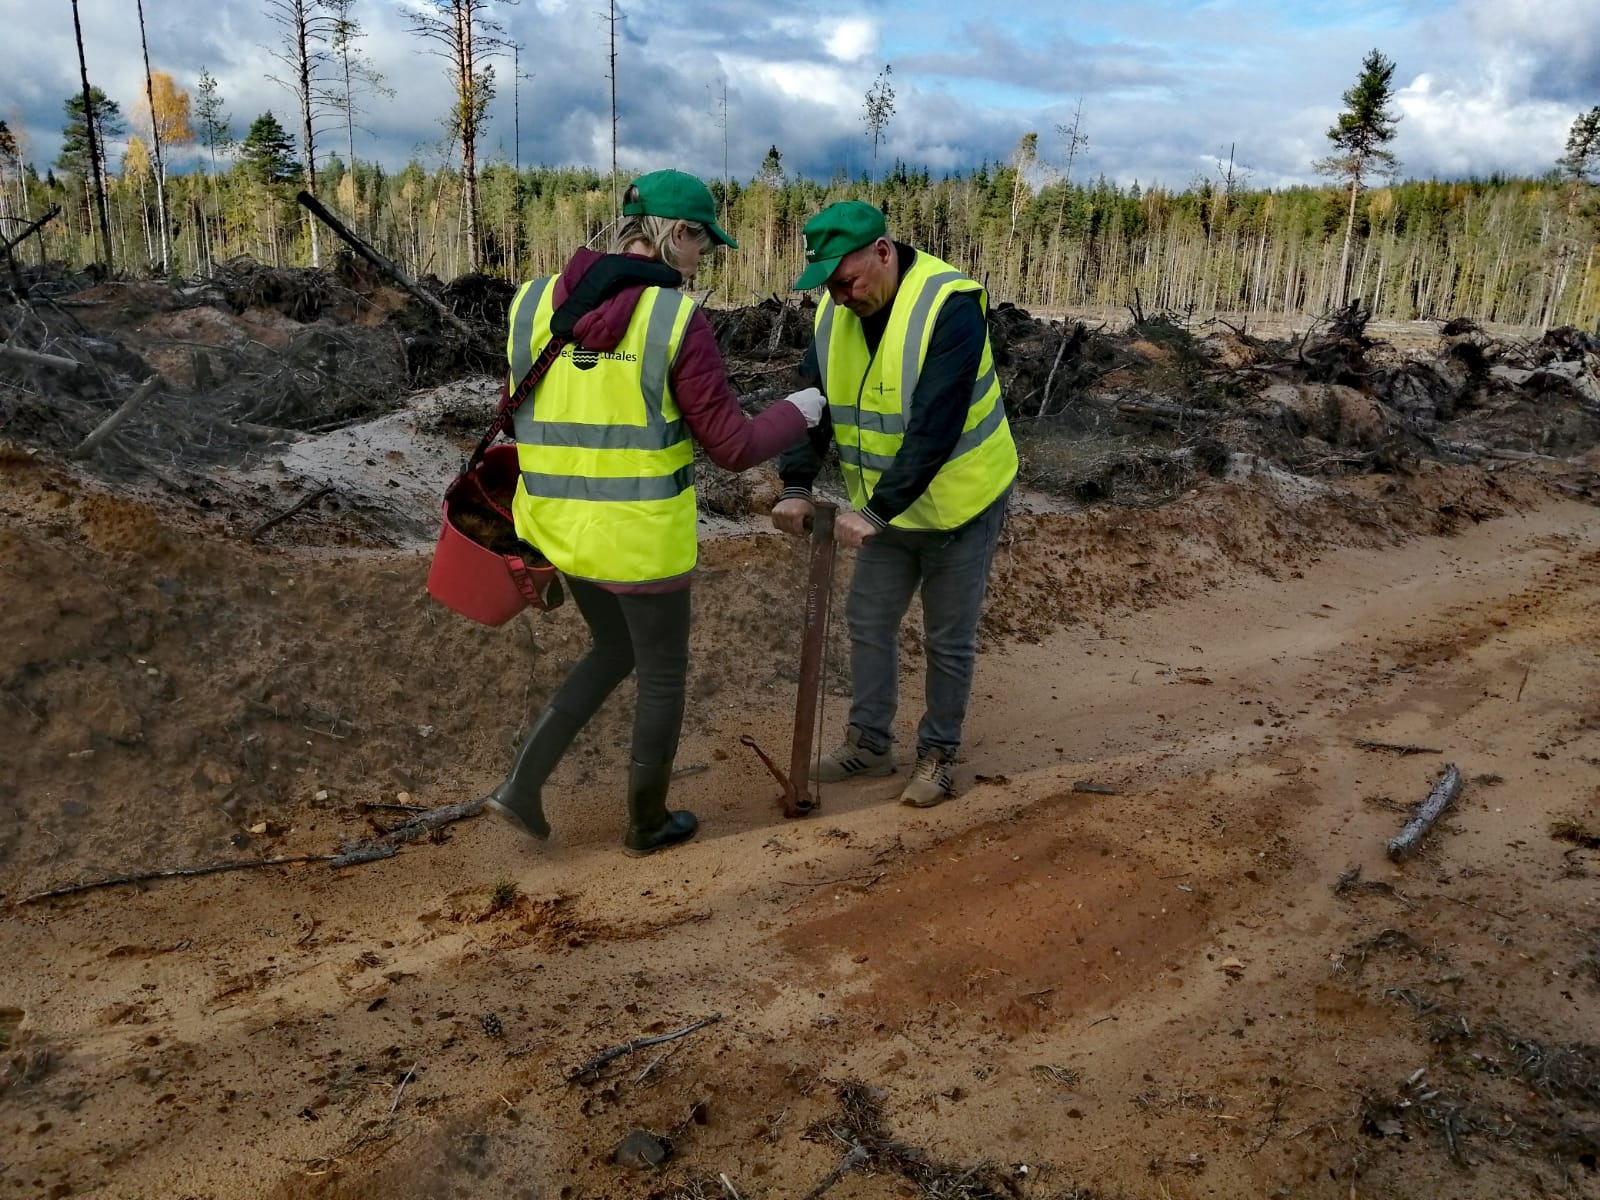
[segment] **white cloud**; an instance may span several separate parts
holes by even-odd
[[[1401,127],[1411,163],[1402,155],[1402,166],[1413,173],[1427,172],[1444,176],[1485,175],[1496,172],[1536,174],[1550,167],[1560,152],[1573,115],[1569,106],[1553,101],[1514,98],[1507,74],[1495,69],[1474,85],[1438,80],[1425,72],[1395,94],[1395,107],[1402,117]]]
[[[852,62],[860,60],[876,51],[879,39],[876,24],[869,19],[852,17],[837,21],[824,38],[824,48],[831,57],[841,62]]]
[[[727,78],[730,171],[747,179],[773,143],[793,170],[824,178],[842,165],[854,175],[871,161],[861,121],[862,96],[884,60],[894,63],[898,110],[878,155],[941,172],[1004,160],[1024,132],[1037,129],[1050,152],[1054,125],[1069,122],[1080,94],[1090,141],[1073,174],[1182,187],[1234,141],[1256,187],[1310,182],[1342,90],[1353,82],[1362,52],[1375,43],[1401,64],[1399,155],[1409,176],[1542,172],[1555,160],[1573,116],[1600,97],[1600,28],[1591,15],[1597,0],[1384,0],[1382,25],[1324,4],[1313,36],[1273,0],[1235,0],[1198,10],[1167,0],[1131,0],[1087,17],[1066,17],[1057,0],[1016,0],[1009,6],[939,6],[932,0],[882,0],[848,9],[834,2],[778,9],[762,0],[626,0],[619,61],[621,154],[625,165],[722,173],[723,137],[707,85]],[[611,156],[607,42],[594,4],[568,0],[528,0],[490,10],[522,44],[521,162],[607,167]],[[217,77],[238,134],[268,106],[292,129],[292,100],[265,75],[277,69],[264,48],[279,38],[257,0],[206,0],[204,21],[175,0],[146,4],[153,62],[191,90],[203,65]],[[365,0],[357,9],[371,34],[364,47],[398,92],[392,100],[371,99],[356,150],[397,169],[413,153],[433,165],[446,153],[440,120],[451,102],[444,64],[407,31],[405,13],[425,0]],[[41,169],[56,156],[64,98],[77,89],[76,53],[65,5],[45,4],[39,18],[10,30],[2,117],[22,126]],[[130,112],[143,88],[136,19],[127,0],[81,0],[91,77]],[[513,158],[511,61],[496,63],[498,89],[484,150]],[[318,156],[345,145],[331,121]]]

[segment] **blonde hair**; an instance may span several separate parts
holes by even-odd
[[[622,253],[632,243],[643,242],[651,248],[650,253],[670,268],[683,271],[673,239],[675,226],[683,225],[690,236],[699,242],[702,252],[709,250],[715,243],[707,226],[699,222],[642,214],[622,216],[611,240],[610,249],[612,253]]]

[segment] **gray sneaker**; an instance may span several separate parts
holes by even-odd
[[[834,783],[861,777],[882,777],[892,774],[895,769],[892,750],[874,751],[860,746],[860,730],[853,726],[847,729],[845,742],[832,753],[821,758],[816,769],[815,777],[818,783]]]
[[[915,807],[926,808],[936,806],[954,795],[952,764],[955,757],[940,750],[921,748],[918,753],[918,760],[912,775],[901,795],[901,803]]]

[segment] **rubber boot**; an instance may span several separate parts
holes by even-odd
[[[669,811],[665,805],[672,778],[673,764],[647,765],[634,761],[631,765],[628,789],[628,805],[629,825],[624,841],[625,851],[633,857],[644,856],[693,838],[699,822],[693,813],[685,810]]]
[[[490,795],[487,805],[490,809],[531,835],[542,840],[549,838],[550,828],[542,809],[542,787],[583,724],[548,706],[541,713],[519,748],[509,775]]]

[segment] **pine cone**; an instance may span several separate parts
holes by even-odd
[[[505,1033],[503,1024],[497,1014],[489,1013],[482,1018],[482,1028],[489,1037],[498,1039],[503,1037]]]

